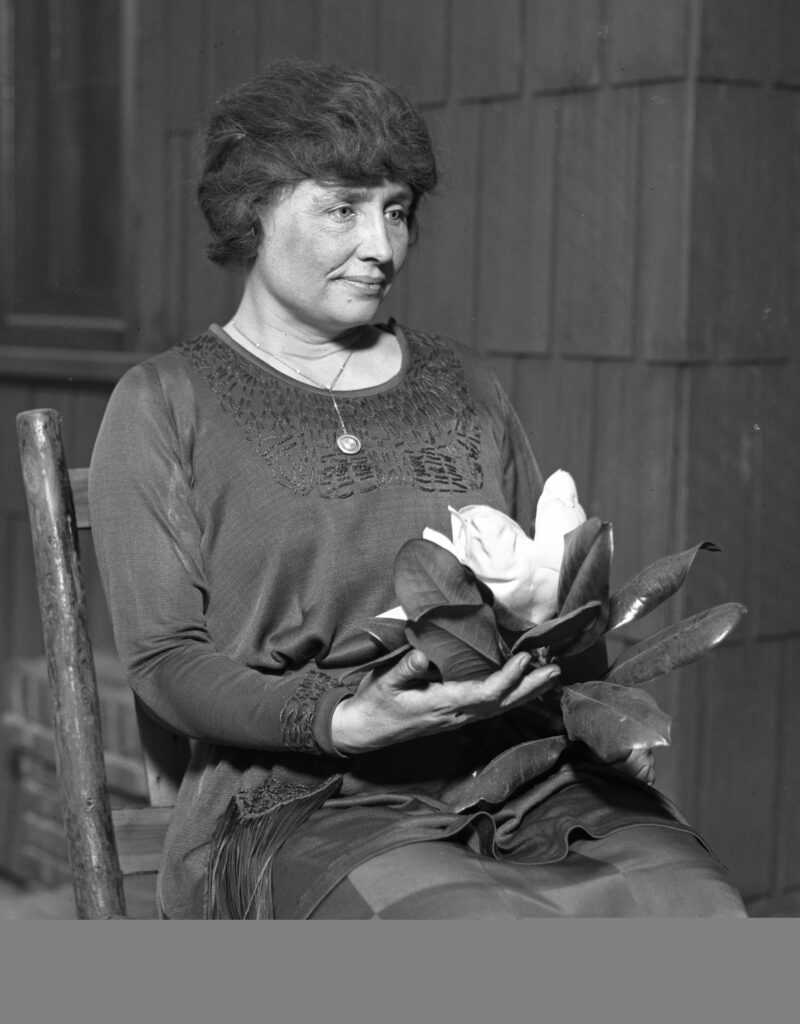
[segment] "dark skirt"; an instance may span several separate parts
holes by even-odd
[[[533,802],[524,794],[500,807],[455,815],[413,800],[401,806],[371,805],[337,806],[335,801],[315,811],[284,843],[274,859],[269,907],[253,907],[253,916],[289,919],[354,919],[367,918],[464,919],[491,917],[747,917],[744,906],[723,865],[664,795],[640,782],[604,770],[557,773],[550,790]]]

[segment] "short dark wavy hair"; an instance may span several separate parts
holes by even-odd
[[[385,179],[406,183],[413,193],[409,225],[413,229],[419,200],[436,186],[437,174],[435,158],[426,123],[413,105],[384,81],[366,72],[327,63],[287,60],[275,62],[255,78],[224,93],[211,108],[205,136],[205,153],[196,195],[211,234],[206,253],[213,262],[228,268],[251,268],[262,240],[261,214],[288,189],[303,180],[333,181],[363,187],[377,186]]]

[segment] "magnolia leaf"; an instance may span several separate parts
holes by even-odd
[[[449,605],[470,606],[484,605],[484,600],[478,587],[473,572],[448,551],[432,541],[416,538],[405,542],[395,558],[394,581],[396,596],[410,619],[417,619],[434,609]]]
[[[601,602],[593,601],[565,615],[549,620],[539,625],[534,626],[517,638],[512,647],[512,652],[531,651],[545,647],[552,649],[561,646],[567,646],[574,641],[588,628],[594,624],[601,610]]]
[[[619,628],[646,615],[671,596],[681,587],[698,552],[704,550],[717,552],[721,550],[715,543],[705,541],[688,550],[659,559],[628,581],[611,597],[608,630]]]
[[[481,680],[502,666],[503,658],[498,642],[493,614],[488,606],[482,605],[476,608],[436,608],[428,614],[406,623],[406,635],[409,641],[424,653],[437,666],[444,680]]]
[[[607,602],[609,594],[611,563],[613,551],[613,531],[611,523],[603,522],[593,517],[566,535],[563,561],[559,577],[558,600],[559,615],[563,615],[591,601]]]
[[[402,657],[413,648],[404,636],[402,645],[353,668],[347,671],[340,676],[341,685],[348,686],[353,682],[359,682],[369,671],[379,668],[388,670],[400,661]]]
[[[375,638],[383,646],[388,650],[393,650],[407,643],[405,631],[406,620],[384,617],[372,617],[361,628]]]
[[[725,639],[735,627],[747,610],[742,604],[732,602],[719,605],[689,617],[656,633],[631,647],[619,656],[606,674],[606,679],[622,686],[636,686],[690,663]]]
[[[500,753],[475,775],[448,792],[446,799],[449,809],[459,813],[479,805],[496,805],[504,803],[518,789],[551,769],[567,746],[566,736],[553,736],[520,743]]]
[[[633,749],[669,745],[671,718],[662,711],[651,694],[643,690],[635,690],[609,682],[593,681],[564,688],[561,699],[565,726],[570,739],[583,741],[603,761],[610,762],[624,758]]]
[[[552,768],[567,745],[565,736],[554,736],[522,743],[502,752],[474,776],[470,777],[445,795],[448,809],[457,814],[479,806],[502,805],[518,789]]]

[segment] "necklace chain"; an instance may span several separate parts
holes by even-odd
[[[337,438],[337,445],[344,454],[356,454],[361,448],[361,441],[357,436],[349,432],[345,424],[333,391],[355,350],[351,348],[331,382],[325,386],[310,377],[297,367],[277,354],[266,349],[242,330],[234,320],[230,323],[238,333],[252,345],[267,356],[276,360],[313,385],[318,388],[322,388],[328,392],[341,427],[342,432]]]

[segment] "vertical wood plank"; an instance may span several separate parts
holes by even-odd
[[[791,269],[797,266],[792,230],[797,220],[786,212],[795,208],[798,156],[797,112],[800,99],[792,92],[780,93],[744,86],[705,84],[698,88],[695,177],[693,186],[691,319],[690,326],[694,352],[730,359],[770,358],[787,354],[790,334],[798,325],[789,321],[796,308]]]
[[[591,508],[594,504],[595,450],[593,438],[596,427],[596,364],[589,360],[563,360],[528,357],[516,360],[514,377],[509,390],[509,395],[529,438],[544,477],[560,468],[567,470],[574,476],[580,497]]]
[[[797,854],[800,849],[800,747],[796,740],[800,732],[800,687],[796,686],[800,674],[800,640],[796,639],[782,645],[783,657],[779,679],[781,698],[779,709],[780,717],[775,746],[780,758],[780,770],[776,795],[779,811],[778,831],[777,888],[780,892],[800,888],[800,858]]]
[[[636,296],[638,348],[647,359],[679,359],[690,357],[687,333],[689,265],[690,169],[690,99],[688,87],[684,83],[642,88],[642,170],[637,248],[638,275]]]
[[[610,363],[602,361],[596,367],[596,409],[593,432],[595,472],[591,512],[614,525],[614,550],[612,585],[617,587],[657,559],[680,550],[676,534],[676,499],[679,469],[677,448],[680,382],[678,369],[667,366],[650,366],[632,362]],[[643,637],[680,618],[673,603],[669,602],[626,630],[625,636]]]
[[[479,0],[460,0],[452,6],[453,29],[452,64],[453,95],[460,99],[486,98],[519,94],[521,87],[522,56],[521,37],[521,10],[519,0],[495,0],[491,5]]]
[[[313,59],[319,52],[319,29],[321,18],[319,0],[305,0],[301,3],[257,3],[257,54],[260,67],[279,58],[291,57],[303,59]]]
[[[379,71],[380,6],[372,0],[322,0],[320,15],[320,39],[321,55],[326,59],[372,71]]]
[[[206,65],[210,45],[208,21],[210,0],[174,0],[168,5],[159,5],[165,8],[165,29],[168,34],[164,54],[166,80],[162,101],[164,108],[163,118],[167,131],[193,129],[211,100]]]
[[[708,702],[705,743],[699,784],[702,794],[700,830],[717,854],[729,868],[744,897],[752,898],[768,894],[773,887],[776,834],[775,793],[781,752],[776,747],[780,684],[779,644],[762,643],[757,645],[728,644],[708,654],[697,663],[698,684],[707,689]]]
[[[525,7],[526,72],[528,87],[539,90],[570,89],[599,85],[601,76],[601,48],[609,27],[602,20],[600,0],[526,0]]]
[[[162,344],[166,329],[164,289],[168,190],[166,152],[166,133],[172,106],[167,90],[169,41],[170,11],[163,3],[146,0],[140,7],[140,26],[142,59],[136,100],[139,112],[137,123],[139,144],[135,148],[136,169],[134,175],[136,215],[134,219],[132,249],[138,254],[147,253],[147,259],[137,259],[129,285],[132,289],[131,305],[135,312],[135,321],[130,327],[130,346],[142,350],[152,350]]]
[[[380,19],[381,27],[380,62],[383,74],[416,103],[443,103],[447,95],[449,51],[448,40],[447,4],[441,0],[405,0],[401,5],[392,0],[380,0]]]
[[[475,105],[469,105],[429,111],[428,122],[441,167],[441,179],[437,192],[426,205],[419,242],[412,250],[404,275],[409,301],[409,315],[414,325],[454,336],[467,343],[475,342],[477,241],[477,179],[480,111]]]
[[[705,366],[690,369],[688,419],[689,457],[687,470],[686,547],[704,540],[712,540],[722,548],[722,552],[697,561],[692,570],[691,586],[684,587],[686,615],[725,601],[740,601],[747,604],[753,592],[758,571],[755,552],[757,507],[756,481],[758,468],[754,426],[758,421],[759,372],[757,368],[748,366]],[[746,619],[740,631],[751,631],[754,624]]]
[[[481,348],[498,352],[541,353],[547,350],[550,338],[550,303],[553,239],[553,195],[554,187],[557,101],[549,97],[529,97],[522,100],[486,104],[483,113],[481,193],[479,197],[480,247],[478,308],[478,335]]]
[[[566,353],[605,356],[630,355],[633,341],[635,240],[639,152],[639,98],[635,89],[572,94],[563,97],[562,137],[557,176],[556,215],[557,227],[554,336],[556,346]]]
[[[798,610],[800,606],[800,547],[796,537],[800,501],[800,366],[795,362],[760,368],[760,409],[753,425],[753,444],[760,459],[760,478],[757,482],[757,568],[752,597],[754,625],[760,636],[786,636],[798,633]]]
[[[251,78],[258,70],[258,0],[226,0],[225,5],[211,4],[209,14],[206,78],[207,83],[206,92],[210,102],[225,90]]]
[[[721,80],[764,82],[773,80],[778,64],[781,6],[784,0],[762,0],[757,5],[743,0],[703,0],[701,7],[701,32],[699,62],[699,73],[710,78]]]
[[[684,76],[688,71],[690,11],[690,0],[661,0],[656,4],[641,3],[641,0],[609,0],[607,11],[608,22],[609,76],[611,81],[619,83],[643,81]]]

